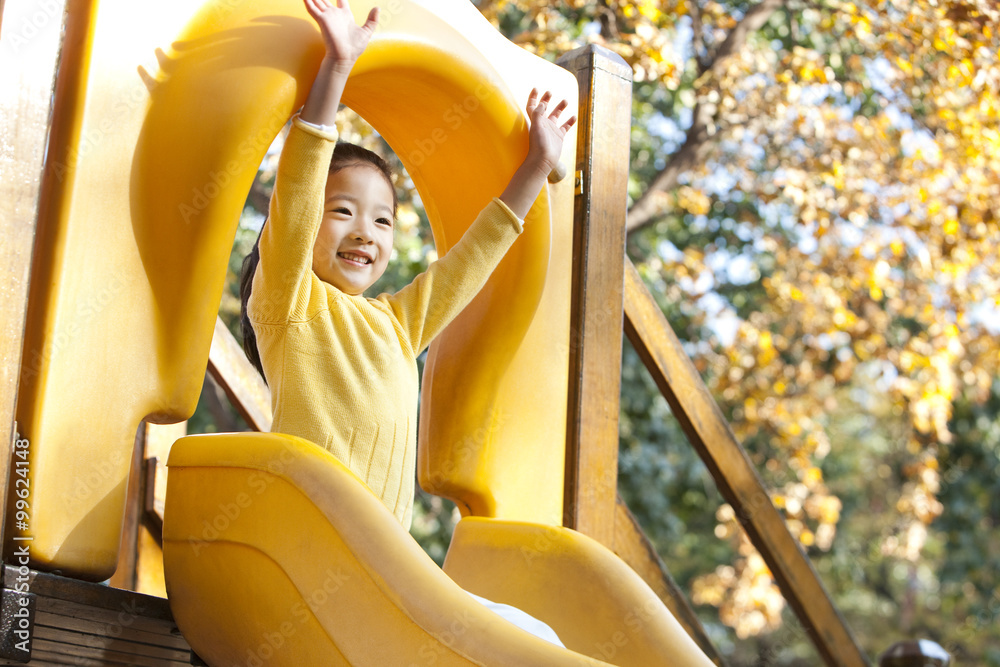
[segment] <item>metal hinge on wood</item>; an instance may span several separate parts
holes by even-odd
[[[583,195],[583,170],[578,170],[575,172],[574,185],[574,189],[575,195]]]

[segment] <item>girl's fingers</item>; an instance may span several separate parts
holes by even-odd
[[[528,112],[529,116],[533,114],[534,110],[537,105],[538,92],[536,88],[533,88],[530,93],[526,105],[526,111]]]
[[[331,6],[328,0],[305,0],[306,7],[311,16],[318,17],[322,15]]]
[[[539,100],[537,88],[533,88],[529,95],[526,107],[529,116],[533,122],[539,118],[543,117],[548,104],[552,100],[552,95],[551,91],[545,91]],[[566,99],[562,99],[547,115],[548,119],[554,123],[558,123],[560,115],[568,108],[569,104]],[[575,115],[564,122],[559,128],[565,132],[574,125],[577,119]]]
[[[380,14],[380,9],[376,6],[371,9],[366,21],[361,28],[370,32],[374,32],[375,28],[377,27]]]

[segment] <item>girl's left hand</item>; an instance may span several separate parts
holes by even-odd
[[[530,121],[528,154],[526,161],[533,163],[547,175],[557,166],[562,150],[563,141],[568,131],[576,123],[576,117],[572,116],[561,124],[559,117],[569,104],[563,99],[549,113],[548,106],[552,97],[551,92],[547,91],[539,98],[537,89],[532,89],[527,102],[526,108]]]
[[[379,8],[375,6],[369,13],[367,19],[362,26],[358,26],[355,22],[347,0],[336,0],[332,3],[328,0],[304,0],[307,11],[318,24],[326,46],[327,56],[333,60],[337,69],[349,72],[354,63],[366,48],[378,22]]]

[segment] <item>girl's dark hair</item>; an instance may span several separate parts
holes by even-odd
[[[256,342],[256,336],[247,314],[247,306],[252,290],[253,278],[260,260],[259,247],[260,233],[250,253],[243,259],[240,282],[240,294],[241,300],[240,319],[244,353],[263,378],[266,385],[267,379],[263,370]],[[392,180],[392,170],[386,161],[374,152],[351,143],[341,142],[336,145],[328,173],[333,174],[345,168],[353,166],[369,166],[374,168],[386,179],[393,197],[393,216],[396,215],[398,200]]]

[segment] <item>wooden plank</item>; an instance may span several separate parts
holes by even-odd
[[[73,665],[73,667],[106,667],[105,664],[81,658],[74,659],[44,651],[34,651],[32,659],[28,665],[31,667],[63,667],[66,665]],[[20,663],[12,661],[0,661],[0,665],[6,666],[14,666],[23,667],[24,663]]]
[[[64,646],[67,652],[77,655],[87,652],[86,650],[109,651],[124,655],[129,655],[156,660],[175,661],[188,661],[190,657],[190,650],[178,650],[138,641],[122,636],[83,633],[53,627],[36,625],[32,641],[51,641]]]
[[[29,291],[29,280],[44,168],[44,159],[50,126],[50,114],[61,47],[61,30],[65,8],[65,0],[52,0],[42,9],[35,0],[6,0],[0,4],[0,22],[4,29],[0,34],[0,147],[0,238],[0,279],[4,285],[0,292],[0,438],[5,454],[0,457],[0,498],[7,498],[11,445],[16,436],[15,413]],[[6,514],[0,512],[0,536]]]
[[[155,529],[148,513],[147,520],[140,526],[138,568],[137,573],[137,591],[149,595],[163,598],[167,597],[165,582],[162,545],[162,522]]]
[[[625,276],[625,333],[649,371],[690,441],[708,468],[726,501],[731,504],[749,537],[766,562],[788,602],[798,616],[827,664],[845,667],[869,664],[853,635],[834,605],[815,570],[774,505],[756,470],[729,425],[632,263],[627,261]]]
[[[186,435],[187,423],[181,422],[176,424],[162,425],[148,424],[145,451],[143,513],[138,529],[136,576],[135,591],[164,598],[166,594],[163,565],[162,544],[163,511],[165,504],[167,473],[166,463],[170,449],[176,440]]]
[[[158,540],[162,542],[163,512],[166,503],[157,497],[156,492],[158,478],[165,477],[165,473],[161,473],[161,460],[155,457],[145,459],[145,469],[144,473],[146,479],[143,503],[143,509],[152,529],[158,534]]]
[[[46,611],[38,611],[35,617],[35,623],[36,629],[41,627],[73,632],[78,634],[99,637],[113,636],[118,639],[181,652],[190,652],[187,643],[178,632],[152,632],[127,625],[119,625],[111,626],[93,619],[85,619],[62,615]]]
[[[179,665],[190,665],[189,661],[174,660],[143,656],[99,647],[89,647],[66,644],[48,639],[37,639],[32,642],[39,651],[43,651],[50,655],[51,660],[67,659],[64,664],[81,664],[81,658],[84,664],[109,665],[126,665],[134,667],[173,667]],[[87,661],[96,661],[92,663]]]
[[[158,628],[164,622],[173,623],[173,618],[166,600],[97,584],[32,570],[29,574],[29,591],[38,596],[38,609],[86,618],[108,613],[112,616],[124,612],[140,620],[145,619],[159,623]],[[4,585],[12,589],[17,582],[18,569],[7,564],[4,568]]]
[[[240,345],[221,320],[217,318],[209,356],[208,371],[225,392],[236,409],[251,427],[258,431],[265,432],[270,430],[272,419],[270,392],[260,375],[246,358]]]
[[[580,89],[578,140],[576,173],[578,182],[574,213],[574,255],[569,358],[570,379],[564,505],[564,524],[609,546],[613,545],[617,491],[618,424],[621,369],[622,314],[622,274],[624,257],[631,111],[631,69],[619,55],[597,45],[588,45],[567,53],[556,62],[576,75]]]
[[[148,514],[151,506],[157,514],[162,527],[162,516],[165,503],[167,475],[167,469],[166,465],[172,445],[180,438],[187,434],[187,422],[180,422],[175,424],[149,424],[147,429],[145,453],[146,459],[146,509]],[[149,469],[150,460],[155,461],[155,471]]]
[[[660,598],[698,646],[715,664],[723,667],[728,664],[715,648],[685,595],[673,579],[666,566],[645,534],[623,499],[619,495],[617,503],[614,548],[614,552],[634,570],[638,573]]]
[[[92,620],[105,625],[112,629],[126,626],[155,634],[173,634],[177,627],[172,620],[166,620],[148,617],[143,614],[151,611],[143,603],[139,602],[123,604],[118,610],[107,610],[54,598],[40,597],[37,600],[37,610],[77,619]]]
[[[33,650],[31,662],[27,663],[30,667],[62,667],[66,665],[72,665],[75,667],[94,666],[99,667],[105,667],[105,663],[101,663],[81,658],[70,658],[42,650]],[[5,667],[10,666],[24,667],[24,663],[19,663],[15,661],[1,660],[0,665]]]
[[[71,579],[52,574],[30,571],[28,577],[28,590],[35,595],[36,608],[32,639],[32,660],[29,664],[55,664],[140,665],[150,667],[191,664],[191,649],[173,621],[167,600],[98,584]],[[17,581],[18,568],[4,566],[4,585],[10,587]],[[0,665],[17,663],[0,661]]]
[[[138,547],[137,548],[139,525],[144,509],[144,497],[145,474],[144,466],[147,423],[144,421],[139,424],[135,435],[132,459],[127,487],[124,519],[117,567],[109,582],[112,587],[135,591]]]

